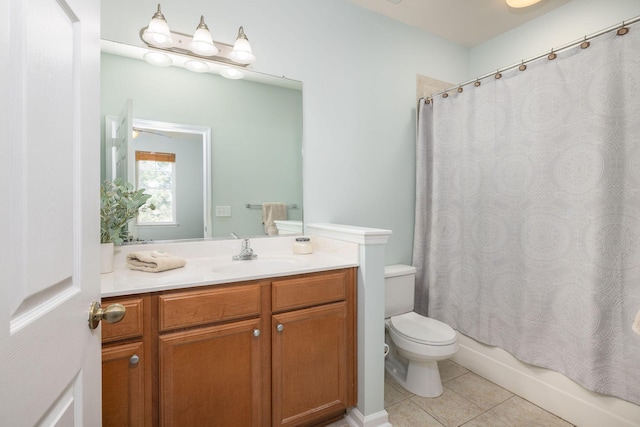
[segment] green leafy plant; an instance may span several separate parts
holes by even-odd
[[[127,223],[136,217],[138,213],[151,195],[145,194],[144,189],[135,190],[132,184],[124,182],[122,179],[117,179],[112,182],[107,180],[101,186],[101,207],[100,211],[101,223],[101,233],[100,235],[101,243],[108,243],[112,242],[116,245],[122,244],[123,240],[127,238]],[[154,209],[153,204],[148,207]]]

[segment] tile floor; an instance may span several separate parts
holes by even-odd
[[[443,394],[437,398],[423,398],[406,391],[389,376],[385,376],[385,408],[389,415],[389,422],[395,427],[539,427],[572,427],[570,423],[548,412],[503,388],[479,376],[450,360],[439,362],[440,373],[444,388]],[[348,424],[337,422],[329,427],[346,427]]]

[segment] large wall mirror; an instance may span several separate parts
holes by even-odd
[[[161,178],[149,177],[146,169],[150,163],[159,171],[171,175],[174,187],[173,217],[155,224],[142,219],[134,229],[134,237],[140,240],[162,241],[201,238],[229,238],[232,232],[242,237],[266,236],[261,206],[265,202],[281,202],[287,204],[287,221],[282,223],[282,234],[302,230],[302,82],[243,70],[246,78],[233,80],[211,73],[195,73],[183,68],[154,66],[142,60],[145,49],[102,40],[101,64],[101,109],[103,120],[101,177],[107,180],[119,175],[135,185],[138,181],[156,184]],[[120,158],[116,148],[118,137],[128,140],[127,156]],[[157,215],[171,215],[158,209]]]

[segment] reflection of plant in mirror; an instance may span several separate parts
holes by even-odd
[[[101,207],[100,211],[101,223],[101,234],[100,232],[101,243],[108,243],[112,242],[116,245],[120,245],[127,236],[127,223],[131,220],[136,217],[141,208],[151,196],[145,193],[144,189],[135,190],[132,184],[126,183],[121,179],[117,179],[112,182],[106,180],[101,186]],[[151,205],[148,209],[155,209],[155,206]]]

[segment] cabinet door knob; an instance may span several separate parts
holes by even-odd
[[[259,337],[261,333],[262,332],[258,329],[254,329],[253,332],[253,336],[255,337]]]
[[[130,364],[132,365],[137,365],[140,359],[138,355],[137,354],[133,354],[130,359]]]
[[[276,329],[278,332],[282,332],[284,328],[285,327],[281,324],[277,324]]]

